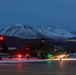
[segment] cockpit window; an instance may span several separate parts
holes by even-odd
[[[63,48],[60,46],[54,46],[53,51],[55,52],[59,51],[63,51]]]

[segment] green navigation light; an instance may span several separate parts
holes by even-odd
[[[53,55],[52,54],[48,54],[48,58],[52,57]]]

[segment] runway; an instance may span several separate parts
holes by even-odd
[[[2,58],[4,59],[0,60],[0,74],[3,75],[35,75],[33,74],[38,75],[76,75],[76,58],[63,58],[62,60],[56,59],[44,59],[46,60],[40,59],[32,58],[29,60],[28,60],[25,58],[12,58],[14,59]]]

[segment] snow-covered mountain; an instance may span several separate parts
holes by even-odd
[[[26,25],[16,24],[12,24],[12,25],[5,28],[0,31],[0,35],[13,36],[27,39],[32,39],[45,38],[49,38],[58,39],[62,39],[66,38],[64,39],[75,37],[75,35],[71,34],[71,33],[64,30],[60,29],[57,28],[52,26],[44,27],[38,26],[40,27],[34,27],[36,28]]]
[[[42,34],[38,31],[32,27],[27,25],[15,24],[12,25],[7,27],[1,30],[0,33],[2,35],[13,36],[21,38],[30,39],[44,38],[46,37],[46,36]]]
[[[36,28],[36,29],[45,35],[50,37],[57,38],[67,38],[65,39],[69,38],[74,37],[76,36],[74,35],[69,32],[62,29],[57,28],[52,26],[44,27],[39,26],[39,27]]]
[[[70,32],[76,36],[76,31],[75,31]]]

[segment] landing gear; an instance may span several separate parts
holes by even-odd
[[[13,56],[9,56],[9,59],[13,58],[11,57]]]
[[[46,59],[46,57],[44,53],[42,55],[41,53],[41,58],[44,59]]]
[[[45,56],[42,56],[42,59],[45,59]]]
[[[28,60],[31,58],[27,57]]]
[[[61,62],[62,58],[60,58],[60,60]]]
[[[0,60],[2,60],[2,57],[0,57]]]

